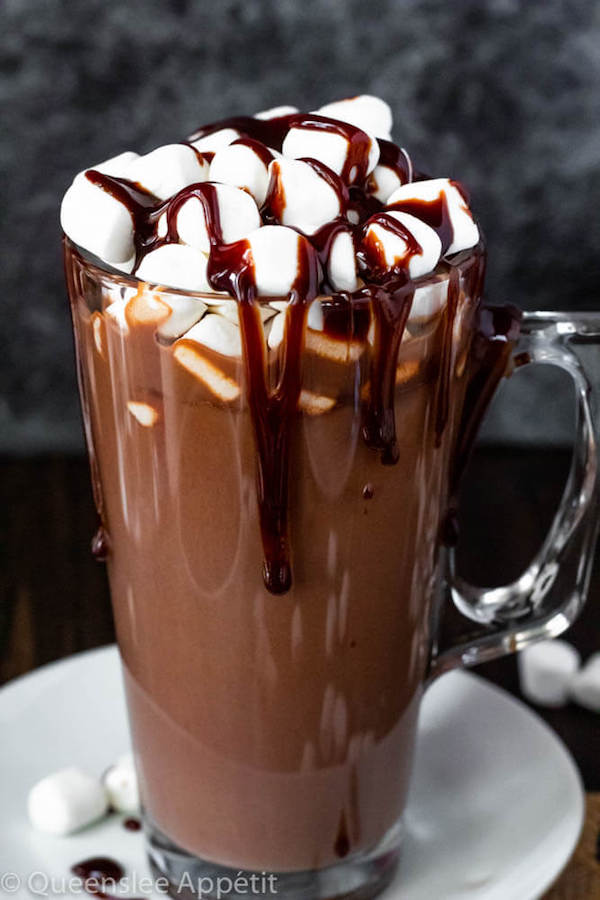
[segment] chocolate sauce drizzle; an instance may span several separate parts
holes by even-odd
[[[314,114],[293,114],[265,120],[241,115],[202,127],[190,141],[230,127],[241,133],[236,143],[251,147],[267,166],[291,127],[319,130],[342,135],[350,146],[341,177],[316,159],[303,159],[337,192],[341,214],[314,234],[302,236],[297,278],[289,294],[279,379],[274,389],[269,386],[267,351],[258,303],[250,247],[246,240],[224,245],[216,186],[209,182],[192,184],[167,201],[161,201],[133,182],[89,170],[86,177],[125,205],[134,220],[136,267],[147,252],[177,239],[177,216],[183,204],[193,197],[202,204],[210,247],[207,276],[214,290],[227,292],[238,301],[247,394],[257,453],[257,495],[264,556],[263,575],[266,588],[275,595],[287,592],[292,581],[288,525],[288,482],[292,436],[302,384],[302,360],[308,308],[321,289],[328,290],[327,267],[334,240],[345,231],[351,235],[365,285],[353,293],[335,292],[322,304],[327,335],[365,341],[371,324],[374,336],[362,413],[362,434],[366,443],[380,454],[382,464],[391,465],[400,459],[394,410],[398,353],[417,284],[408,277],[409,259],[423,251],[413,234],[371,195],[366,172],[371,139],[355,126]],[[494,329],[501,326],[484,316],[485,328],[474,340],[474,355],[467,374],[468,385],[460,433],[454,456],[453,486],[461,472],[481,416],[508,363],[512,337],[497,341]],[[457,262],[447,265],[449,272],[448,298],[441,326],[441,346],[434,408],[434,443],[439,447],[448,421],[453,370],[453,334],[460,293],[460,273]],[[445,192],[432,201],[406,200],[390,207],[416,216],[438,232],[444,253],[454,240]],[[369,223],[379,223],[399,236],[406,245],[406,254],[391,271],[382,264],[383,253],[374,234],[366,231]],[[402,182],[418,178],[406,153],[388,141],[379,140],[381,163],[394,169]],[[274,172],[261,213],[263,222],[280,222],[286,199]],[[464,290],[474,301],[480,294],[484,255],[482,246],[469,252],[475,260]],[[95,554],[102,559],[109,548],[101,528],[95,540]],[[340,852],[346,847],[344,818],[340,824]],[[163,215],[167,226],[159,237],[157,225]],[[320,284],[319,260],[324,276]],[[365,500],[373,496],[365,487]]]
[[[103,900],[116,900],[116,896],[108,893],[105,889],[108,884],[115,887],[125,875],[125,870],[118,862],[108,857],[95,857],[84,860],[72,866],[71,872],[83,880],[83,887],[87,893]]]

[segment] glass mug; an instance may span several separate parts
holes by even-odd
[[[147,847],[153,870],[178,891],[184,878],[231,876],[244,872],[276,873],[276,893],[288,897],[372,896],[390,880],[397,861],[421,695],[430,680],[448,669],[487,660],[562,631],[573,621],[585,597],[596,535],[597,499],[596,399],[588,390],[598,377],[599,318],[557,313],[524,313],[519,327],[516,311],[481,308],[484,256],[479,249],[464,253],[417,283],[420,314],[401,324],[385,373],[375,371],[375,345],[383,340],[370,307],[354,308],[351,298],[317,298],[321,314],[309,318],[302,351],[302,382],[286,460],[278,468],[291,567],[291,587],[280,595],[266,588],[260,498],[268,472],[257,463],[258,437],[249,411],[247,374],[241,348],[215,350],[180,336],[208,305],[207,314],[237,320],[237,306],[228,298],[159,289],[99,265],[64,238],[65,263],[72,310],[85,429],[100,527],[93,544],[97,556],[106,558],[141,794]],[[578,433],[570,477],[546,542],[525,573],[508,587],[486,590],[469,586],[455,573],[448,539],[458,480],[478,425],[497,383],[511,368],[537,362],[559,365],[571,374],[577,391]],[[448,591],[463,615],[483,626],[479,634],[448,648],[439,646],[438,622]],[[284,363],[287,333],[275,340],[274,308],[261,297],[261,317],[269,336],[266,377],[274,391]],[[368,407],[369,392],[378,377],[388,408]],[[375,414],[389,443],[377,447],[368,420]]]

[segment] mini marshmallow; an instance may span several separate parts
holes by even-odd
[[[66,192],[61,204],[60,221],[63,231],[73,242],[104,260],[110,260],[112,265],[128,264],[134,254],[134,223],[130,212],[124,204],[80,173]]]
[[[430,272],[436,267],[441,255],[441,242],[435,231],[419,219],[406,213],[384,210],[385,216],[383,222],[374,217],[366,223],[363,243],[369,263],[383,270],[397,267],[405,269],[411,278],[417,278]],[[395,220],[412,235],[420,246],[420,251],[407,257],[409,246],[402,236],[395,232],[391,223],[388,227],[384,221],[388,217]]]
[[[28,812],[31,823],[39,831],[58,836],[66,835],[79,830],[100,818],[106,814],[108,805],[107,795],[100,781],[78,768],[69,767],[47,776],[32,787],[28,797]]]
[[[448,211],[453,232],[451,244],[447,248],[443,248],[443,254],[452,254],[475,246],[479,240],[479,231],[465,200],[458,188],[448,179],[442,178],[407,183],[398,188],[388,197],[387,205],[401,211],[405,203],[407,211],[414,215],[419,215],[413,205],[413,201],[429,203],[438,200],[443,192],[445,194]]]
[[[340,291],[354,291],[358,288],[357,268],[354,244],[351,231],[347,229],[336,234],[332,242],[327,262],[327,270],[328,280],[333,290]]]
[[[383,203],[387,203],[390,196],[401,186],[405,183],[410,183],[412,180],[413,169],[411,160],[407,152],[404,148],[400,148],[400,152],[404,155],[406,162],[407,177],[402,179],[395,168],[380,161],[374,169],[369,178],[368,186],[370,194]]]
[[[157,335],[166,340],[172,340],[178,338],[187,331],[202,318],[208,307],[197,298],[170,295],[161,299],[171,310],[171,314],[157,329]]]
[[[191,145],[201,152],[215,153],[222,149],[241,137],[239,130],[228,128],[223,128],[206,135],[190,140]]]
[[[216,152],[210,166],[210,180],[231,185],[246,191],[253,197],[258,207],[263,205],[269,183],[269,174],[268,165],[252,145],[245,143],[242,138],[239,142],[235,142]],[[265,146],[266,153],[272,155]]]
[[[126,754],[118,759],[117,763],[110,768],[103,776],[103,782],[110,806],[115,812],[131,814],[139,813],[140,803],[137,776],[132,754]]]
[[[146,254],[135,272],[137,278],[153,283],[190,291],[211,291],[207,277],[207,256],[196,248],[179,244],[166,244]]]
[[[215,312],[237,325],[239,325],[239,303],[235,300],[223,300],[219,302],[211,304],[211,312]],[[264,304],[257,304],[263,323],[272,318],[276,313],[274,309]]]
[[[285,311],[289,302],[278,302],[270,305],[280,310],[271,323],[268,335],[267,344],[270,349],[275,349],[282,343],[285,326]],[[322,332],[324,327],[324,319],[321,304],[317,298],[311,304],[308,311],[307,320],[307,328],[311,331]]]
[[[252,197],[245,191],[228,184],[214,184],[219,212],[219,219],[224,243],[231,243],[246,237],[250,232],[260,227],[261,221],[257,206]],[[183,243],[208,253],[210,249],[210,244],[203,204],[198,198],[192,196],[182,204],[177,213],[176,225],[178,237]]]
[[[521,690],[526,698],[536,704],[549,707],[558,707],[567,703],[572,680],[580,665],[580,657],[576,649],[566,641],[558,640],[545,640],[528,646],[518,654],[518,662]]]
[[[127,407],[129,412],[132,416],[142,427],[149,428],[156,424],[159,418],[159,414],[156,408],[152,405],[146,402],[138,401],[127,401]]]
[[[251,233],[246,239],[253,263],[254,280],[258,296],[286,296],[293,288],[298,276],[299,264],[302,242],[306,243],[306,252],[314,254],[315,252],[304,237],[294,230],[283,226],[271,225],[262,227]]]
[[[276,213],[282,225],[298,228],[306,234],[313,234],[321,227],[342,213],[340,198],[335,188],[308,163],[298,160],[282,158],[271,161],[269,168],[270,181],[269,196],[277,199]]]
[[[183,339],[195,342],[227,357],[240,357],[242,354],[240,328],[229,320],[217,314],[207,314],[204,318],[183,335]]]
[[[127,177],[127,173],[132,163],[140,157],[137,153],[130,151],[125,151],[99,164],[95,165],[90,168],[110,176],[125,178]],[[77,177],[84,176],[84,172]]]
[[[283,141],[282,150],[284,156],[294,159],[305,158],[313,158],[323,163],[339,175],[343,174],[348,161],[350,150],[350,143],[345,136],[319,127],[317,120],[314,128],[307,126],[292,126]],[[365,134],[368,141],[366,147],[367,159],[363,160],[364,175],[368,175],[375,167],[379,159],[379,146],[375,137],[369,134]],[[348,174],[347,180],[349,184],[355,183],[361,174],[359,166],[353,165]]]
[[[162,146],[139,158],[129,166],[127,177],[161,200],[165,200],[191,184],[207,181],[210,166],[207,161],[200,158],[192,147],[183,143],[177,143]]]
[[[408,322],[414,324],[423,324],[436,315],[446,305],[448,290],[448,278],[441,278],[419,287],[415,290],[411,306]]]
[[[392,112],[390,107],[383,99],[370,95],[361,95],[330,103],[320,108],[318,114],[349,123],[374,135],[379,138],[390,139],[392,124]]]
[[[582,669],[575,674],[570,684],[570,695],[573,700],[581,706],[594,712],[600,713],[600,652],[596,652],[587,661]]]
[[[286,115],[290,115],[299,112],[298,108],[290,105],[282,105],[258,112],[254,114],[254,118],[261,120],[268,120],[281,117]]]

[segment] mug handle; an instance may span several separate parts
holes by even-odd
[[[505,586],[489,589],[472,586],[457,574],[455,552],[449,549],[447,581],[454,604],[463,615],[487,628],[477,635],[461,638],[453,646],[442,648],[434,637],[431,659],[430,678],[457,667],[475,665],[521,649],[536,641],[557,636],[572,624],[584,603],[589,583],[598,528],[598,500],[597,393],[600,389],[600,314],[537,312],[525,312],[522,317],[520,335],[514,350],[513,361],[516,368],[537,363],[559,366],[570,374],[575,387],[577,416],[576,436],[570,470],[561,501],[543,545],[528,567],[517,580]]]

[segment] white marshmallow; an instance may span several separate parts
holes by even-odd
[[[390,196],[404,183],[399,176],[395,169],[379,162],[369,177],[369,186],[371,195],[383,203],[387,203]],[[413,173],[412,162],[406,150],[400,148],[406,159],[406,164],[408,175],[406,182],[411,182]]]
[[[99,819],[107,812],[108,802],[104,788],[99,780],[77,768],[69,767],[47,776],[32,787],[28,797],[28,812],[31,823],[37,830],[54,835],[66,835],[76,831]]]
[[[138,278],[152,283],[192,291],[211,291],[207,276],[207,258],[205,254],[193,247],[173,243],[164,245],[146,254],[135,273]]]
[[[282,149],[284,156],[294,159],[305,158],[313,158],[322,162],[340,176],[344,170],[350,150],[350,143],[343,135],[317,128],[293,126],[288,132],[283,142]],[[379,159],[379,146],[374,136],[367,134],[368,140],[368,157],[366,161],[366,172],[367,176],[375,167]],[[352,184],[357,180],[359,173],[356,166],[353,166],[348,175],[348,183]]]
[[[282,105],[258,112],[254,114],[254,118],[262,120],[267,120],[293,114],[299,111],[297,107],[286,105]]]
[[[279,301],[271,305],[279,310],[279,312],[270,324],[267,342],[270,349],[276,349],[281,343],[283,339],[286,315],[285,311],[288,305],[288,302]],[[307,320],[307,328],[313,331],[323,332],[324,324],[324,320],[321,305],[317,298],[311,304],[308,311]]]
[[[298,228],[306,234],[313,234],[321,227],[341,214],[341,205],[337,192],[313,167],[302,161],[283,158],[272,161],[269,167],[269,174],[276,193],[283,198],[284,205],[280,214],[281,224]]]
[[[171,315],[157,328],[157,334],[166,341],[178,338],[200,320],[206,311],[207,306],[197,298],[169,295],[160,297],[162,301],[170,307]]]
[[[209,162],[200,159],[194,149],[187,144],[177,143],[162,146],[137,159],[129,166],[127,178],[139,184],[145,189],[161,200],[165,200],[191,184],[208,180]]]
[[[568,701],[569,689],[572,679],[580,664],[580,657],[577,651],[571,644],[561,640],[546,640],[528,646],[518,654],[518,662],[521,690],[525,697],[532,702],[542,706],[555,707],[562,706]]]
[[[479,230],[465,201],[459,190],[449,179],[439,178],[422,181],[414,182],[400,186],[387,198],[387,206],[418,200],[429,202],[437,200],[442,192],[445,193],[449,216],[453,231],[453,239],[451,245],[445,250],[445,254],[450,254],[473,247],[479,242]]]
[[[256,203],[247,192],[227,184],[215,184],[216,195],[221,229],[224,243],[232,243],[245,237],[255,229],[260,227],[261,221]],[[176,225],[178,236],[183,243],[208,253],[210,249],[210,245],[203,205],[198,198],[192,196],[182,204],[177,214]]]
[[[392,112],[390,107],[383,99],[370,95],[361,95],[330,103],[320,108],[318,114],[349,123],[374,135],[379,138],[390,139],[392,124]]]
[[[217,151],[230,144],[241,136],[238,130],[230,128],[224,128],[211,133],[191,140],[192,145],[201,152],[211,152],[216,153]]]
[[[117,763],[108,770],[103,777],[103,782],[110,806],[117,812],[131,814],[138,813],[140,809],[140,802],[137,775],[132,754],[126,754],[118,759]]]
[[[417,278],[430,272],[435,268],[440,258],[441,250],[441,242],[435,231],[429,226],[414,216],[404,213],[384,210],[385,214],[396,220],[413,235],[421,248],[421,252],[412,255],[409,259],[405,259],[408,248],[406,241],[383,223],[369,220],[366,224],[364,243],[368,248],[368,255],[370,259],[376,258],[379,266],[383,269],[391,269],[399,265],[406,269],[411,278]]]
[[[86,179],[85,174],[79,174],[64,195],[61,206],[60,219],[61,226],[66,235],[75,243],[104,260],[110,260],[112,265],[127,264],[134,254],[134,223],[131,214],[125,205],[99,186]]]
[[[573,700],[580,705],[594,712],[600,713],[600,652],[596,652],[587,660],[583,668],[575,674],[570,684],[570,694]]]
[[[416,289],[413,297],[408,321],[415,324],[419,322],[425,322],[437,314],[446,305],[448,290],[448,278],[443,278],[421,286]]]
[[[255,285],[259,296],[285,296],[290,292],[298,276],[301,242],[306,242],[309,254],[315,252],[302,235],[292,229],[282,226],[271,225],[261,227],[247,236],[247,241],[253,263]]]
[[[136,421],[143,427],[150,428],[154,426],[158,420],[159,416],[158,410],[151,404],[141,401],[127,401],[127,407],[129,412]]]
[[[237,325],[239,325],[239,303],[235,300],[221,300],[220,302],[212,304],[211,312],[215,312]],[[262,304],[257,304],[263,324],[275,315],[275,310],[270,305]]]
[[[242,353],[240,328],[228,319],[216,314],[208,314],[199,322],[183,335],[183,338],[197,343],[225,356],[232,357],[240,357]]]
[[[328,280],[333,290],[342,291],[354,291],[358,288],[357,267],[353,239],[350,229],[338,232],[332,242],[327,263]]]
[[[262,206],[266,195],[269,182],[268,166],[250,144],[233,143],[216,152],[210,166],[210,180],[235,186],[248,192],[254,199],[258,207]]]

